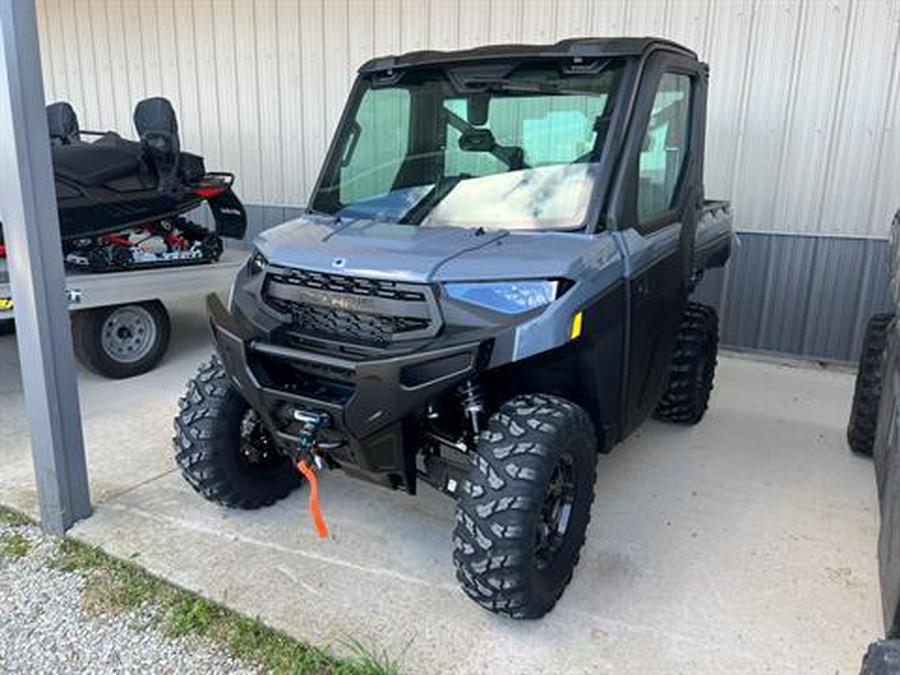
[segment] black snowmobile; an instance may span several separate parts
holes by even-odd
[[[98,272],[215,262],[223,251],[222,237],[242,239],[246,228],[246,210],[232,190],[233,173],[206,172],[202,157],[181,151],[176,117],[170,101],[161,97],[140,101],[134,111],[134,122],[140,141],[130,141],[113,132],[92,132],[80,130],[76,114],[68,102],[53,103],[47,110],[64,260],[68,268]],[[205,202],[209,206],[215,225],[214,231],[186,216]],[[6,253],[0,229],[0,257]]]

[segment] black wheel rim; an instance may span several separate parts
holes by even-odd
[[[545,493],[536,534],[535,556],[538,569],[544,569],[550,565],[563,545],[568,531],[575,499],[575,487],[573,461],[569,455],[561,455],[555,466]]]
[[[239,457],[242,464],[251,469],[260,470],[265,470],[281,464],[284,458],[277,451],[257,412],[251,408],[246,411],[241,419],[240,430]]]

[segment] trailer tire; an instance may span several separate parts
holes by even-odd
[[[217,357],[201,365],[195,377],[189,381],[185,395],[179,401],[179,412],[175,418],[173,439],[176,461],[184,478],[205,499],[229,508],[255,509],[273,504],[301,485],[302,477],[286,457],[277,452],[271,439],[248,404],[227,375]]]
[[[718,334],[718,317],[716,311],[711,307],[697,303],[688,303],[685,309],[668,375],[666,386],[654,412],[656,418],[667,422],[688,425],[698,424],[707,409],[712,388],[717,360]]]
[[[0,322],[0,336],[9,335],[15,332],[15,319],[2,319]]]
[[[124,379],[145,373],[156,367],[167,350],[171,329],[169,316],[163,304],[157,300],[138,303],[114,305],[79,311],[72,315],[73,344],[75,353],[81,363],[93,372],[112,379]]]
[[[579,558],[589,520],[596,475],[596,435],[589,415],[578,406],[554,395],[520,395],[503,404],[489,420],[486,430],[479,435],[470,470],[457,505],[453,557],[461,587],[474,601],[490,611],[518,619],[537,619],[551,610],[570,581]]]
[[[853,452],[868,456],[872,455],[876,432],[877,420],[883,384],[883,373],[888,331],[890,325],[894,318],[894,313],[880,313],[872,316],[868,321],[862,347],[850,417],[847,430],[847,441]]]

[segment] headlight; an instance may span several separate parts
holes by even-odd
[[[446,294],[451,298],[507,314],[519,314],[549,304],[557,298],[561,288],[559,280],[525,280],[521,281],[495,282],[450,283],[445,285]]]
[[[268,264],[268,261],[263,254],[255,250],[248,260],[247,265],[248,272],[250,276],[255,276],[263,272]]]

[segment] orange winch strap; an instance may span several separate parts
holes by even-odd
[[[301,460],[298,464],[298,469],[308,481],[310,485],[309,508],[313,516],[316,527],[320,538],[327,538],[327,527],[320,508],[319,501],[319,497],[318,482],[316,474],[312,467],[307,464],[305,460]]]

